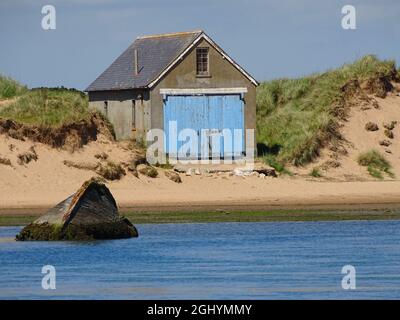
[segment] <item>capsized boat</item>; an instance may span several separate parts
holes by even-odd
[[[138,237],[138,233],[135,227],[127,218],[120,216],[116,202],[110,191],[105,185],[94,178],[84,183],[78,191],[51,209],[44,215],[22,229],[20,233],[16,236],[16,240],[25,241],[29,240],[33,241],[82,240],[105,239],[116,239]]]

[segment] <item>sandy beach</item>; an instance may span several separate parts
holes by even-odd
[[[125,177],[122,181],[107,183],[121,210],[140,211],[194,211],[217,210],[246,210],[253,211],[257,210],[322,208],[329,209],[352,208],[358,209],[373,208],[400,207],[400,181],[327,182],[307,180],[298,178],[270,178],[262,179],[255,177],[228,177],[223,175],[212,177],[204,177],[200,176],[182,177],[183,183],[178,185],[164,177],[153,179],[142,176],[138,179],[133,177]],[[43,183],[40,179],[29,185],[17,186],[13,187],[8,184],[0,183],[0,213],[5,214],[16,213],[14,214],[40,213],[53,206],[74,192],[80,185],[84,178],[73,181],[69,180],[63,183],[63,188],[56,188],[49,183]]]
[[[325,149],[316,161],[303,167],[288,167],[294,176],[282,175],[277,178],[270,177],[260,178],[256,176],[233,176],[228,173],[193,175],[180,174],[183,183],[177,184],[166,177],[163,169],[158,169],[159,173],[157,179],[141,175],[137,178],[128,171],[121,180],[106,182],[122,211],[187,211],[242,210],[259,211],[277,209],[301,209],[318,208],[329,209],[352,208],[358,209],[373,208],[400,207],[400,180],[399,143],[396,139],[392,140],[391,151],[384,153],[393,166],[394,179],[387,176],[381,181],[370,176],[365,168],[357,164],[357,156],[361,151],[377,148],[383,152],[388,149],[379,145],[378,141],[384,135],[380,131],[366,132],[363,125],[368,119],[361,109],[353,109],[350,119],[342,129],[346,136],[348,153],[340,157],[340,166],[323,171],[323,177],[314,178],[308,173],[316,166],[321,166],[333,157]],[[0,156],[10,160],[11,165],[0,165],[0,214],[19,214],[42,213],[75,192],[85,181],[96,175],[94,171],[65,166],[65,161],[92,166],[98,163],[97,154],[106,153],[111,161],[118,163],[130,163],[134,152],[123,143],[111,141],[100,134],[98,138],[72,153],[67,150],[53,148],[49,145],[14,139],[5,135],[0,135]],[[374,109],[368,110],[369,116],[381,123],[400,118],[399,107],[399,97],[392,96],[377,100],[386,113]],[[28,151],[33,147],[39,159],[22,165],[18,163],[18,155]],[[393,130],[395,136],[400,135],[400,125]]]

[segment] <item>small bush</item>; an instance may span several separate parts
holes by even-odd
[[[370,150],[359,155],[357,160],[359,165],[367,167],[367,169],[371,176],[379,179],[383,179],[382,173],[385,173],[393,179],[394,175],[391,171],[392,167],[390,163],[385,159],[385,157],[375,150]]]
[[[263,157],[264,164],[265,163],[276,170],[275,171],[281,174],[293,175],[293,173],[284,166],[283,162],[278,161],[276,156],[268,155],[267,155]]]
[[[118,180],[122,178],[126,173],[122,166],[119,164],[114,163],[114,162],[109,161],[104,164],[100,164],[96,171],[98,174],[108,180]]]
[[[170,161],[168,161],[165,163],[160,164],[158,161],[155,165],[155,167],[163,169],[173,169],[174,167],[173,165],[168,162]]]
[[[315,177],[315,178],[322,177],[322,175],[319,168],[318,167],[314,167],[310,172],[310,176]]]
[[[154,167],[146,165],[142,165],[138,166],[138,172],[142,174],[152,178],[156,178],[158,176],[158,172]]]

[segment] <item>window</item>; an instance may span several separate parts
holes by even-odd
[[[209,74],[209,49],[207,48],[197,48],[196,51],[197,71],[197,75],[202,76],[208,76]]]

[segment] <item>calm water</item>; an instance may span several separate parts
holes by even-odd
[[[141,237],[136,239],[105,241],[86,243],[60,242],[16,242],[11,239],[19,231],[20,227],[0,227],[0,299],[49,299],[53,298],[62,299],[214,299],[299,299],[338,298],[343,299],[376,298],[400,299],[400,221],[345,222],[238,223],[137,225]],[[347,264],[355,265],[357,272],[357,290],[346,291],[341,288],[341,267]],[[41,287],[41,267],[48,264],[55,266],[57,273],[57,289],[44,291]]]

